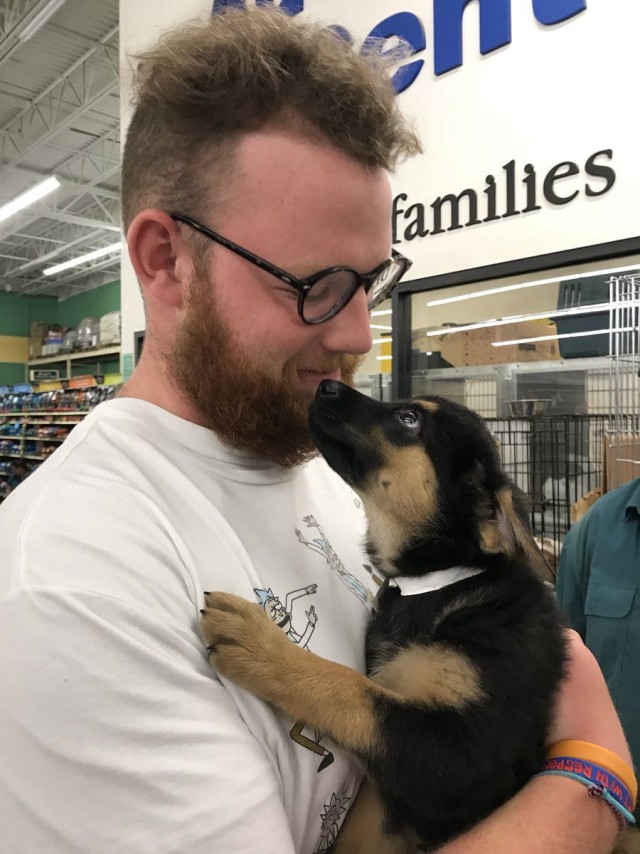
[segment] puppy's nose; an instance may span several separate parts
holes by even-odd
[[[317,388],[316,397],[335,397],[339,396],[342,384],[335,380],[322,380]]]

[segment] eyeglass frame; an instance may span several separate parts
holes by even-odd
[[[323,269],[305,278],[298,278],[205,226],[187,215],[172,211],[169,215],[174,222],[186,225],[280,280],[298,292],[297,308],[299,317],[307,325],[317,325],[323,323],[334,317],[346,307],[362,284],[367,294],[377,278],[392,261],[400,261],[403,266],[401,271],[391,288],[367,308],[371,310],[387,298],[412,265],[412,261],[393,248],[391,257],[383,262],[370,272],[363,274],[349,266],[339,265]],[[356,283],[351,294],[335,311],[317,320],[310,320],[304,317],[304,302],[313,285],[323,278],[337,272],[349,272],[354,274]]]

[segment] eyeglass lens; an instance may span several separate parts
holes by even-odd
[[[351,297],[359,285],[357,277],[351,272],[347,270],[334,272],[318,280],[308,292],[304,300],[303,311],[304,318],[309,321],[316,321],[336,313]],[[368,303],[370,307],[377,302],[387,289],[395,280],[399,271],[399,265],[392,261],[382,270],[372,284],[368,292]]]

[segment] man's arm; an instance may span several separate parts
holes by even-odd
[[[560,777],[540,777],[532,779],[519,794],[468,833],[441,849],[442,854],[557,854],[609,854],[618,832],[618,824],[611,808],[599,799],[589,797],[586,787],[577,781]],[[622,729],[598,664],[575,633],[570,632],[571,664],[558,700],[555,724],[550,739],[551,744],[569,738],[592,742],[613,751],[631,766],[631,758]]]

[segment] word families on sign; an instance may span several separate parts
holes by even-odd
[[[519,167],[514,159],[503,165],[500,176],[486,175],[484,187],[479,191],[468,187],[459,192],[442,195],[429,204],[411,201],[407,193],[402,192],[395,196],[393,203],[393,243],[437,235],[542,210],[541,200],[555,207],[569,204],[582,193],[588,197],[602,196],[612,189],[617,176],[610,163],[613,158],[612,148],[596,152],[588,157],[582,169],[573,161],[563,161],[555,165],[541,178],[532,163]]]

